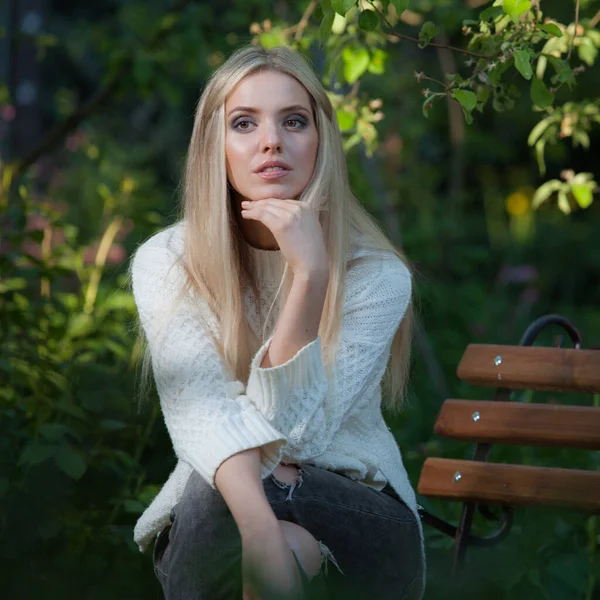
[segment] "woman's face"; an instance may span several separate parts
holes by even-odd
[[[281,199],[297,199],[306,187],[312,175],[317,155],[318,137],[309,95],[305,88],[294,78],[278,71],[266,70],[245,77],[228,97],[225,104],[226,126],[226,158],[228,182],[242,199],[255,200],[272,198]]]

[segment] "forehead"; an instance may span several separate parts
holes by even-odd
[[[287,74],[272,70],[264,70],[249,75],[243,78],[227,97],[225,104],[226,112],[239,105],[256,108],[264,111],[275,110],[279,107],[288,106],[296,104],[304,106],[307,110],[311,109],[310,97],[305,87],[293,77]]]

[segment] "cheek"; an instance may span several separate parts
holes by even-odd
[[[239,175],[241,166],[244,164],[244,153],[243,148],[239,142],[237,141],[226,140],[225,148],[228,177]]]

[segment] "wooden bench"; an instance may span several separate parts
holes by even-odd
[[[487,462],[492,444],[547,446],[600,450],[600,406],[584,406],[530,403],[509,401],[512,390],[546,390],[555,392],[600,393],[600,350],[582,350],[580,334],[567,319],[558,315],[550,315],[540,318],[528,328],[519,346],[508,346],[473,344],[468,346],[457,369],[457,377],[473,385],[492,387],[496,389],[493,401],[449,399],[444,402],[434,428],[436,434],[446,438],[476,443],[472,460],[429,458],[425,461],[418,486],[419,493],[424,496],[463,502],[461,518],[457,528],[422,509],[421,515],[424,522],[455,538],[454,572],[463,564],[468,545],[492,545],[506,536],[512,524],[512,506],[561,506],[593,513],[600,513],[600,471],[595,471]],[[559,348],[561,340],[555,340],[555,347],[532,347],[533,343],[542,329],[550,325],[559,326],[567,331],[575,347],[571,349]],[[503,513],[497,532],[483,539],[471,534],[471,526],[476,509],[489,519],[498,519],[489,506],[500,506]]]

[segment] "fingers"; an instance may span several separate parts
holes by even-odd
[[[242,217],[248,219],[261,221],[271,229],[270,225],[276,226],[279,225],[289,225],[295,220],[300,218],[303,210],[300,206],[291,204],[287,205],[272,203],[269,201],[258,201],[247,207],[245,203],[243,203]]]

